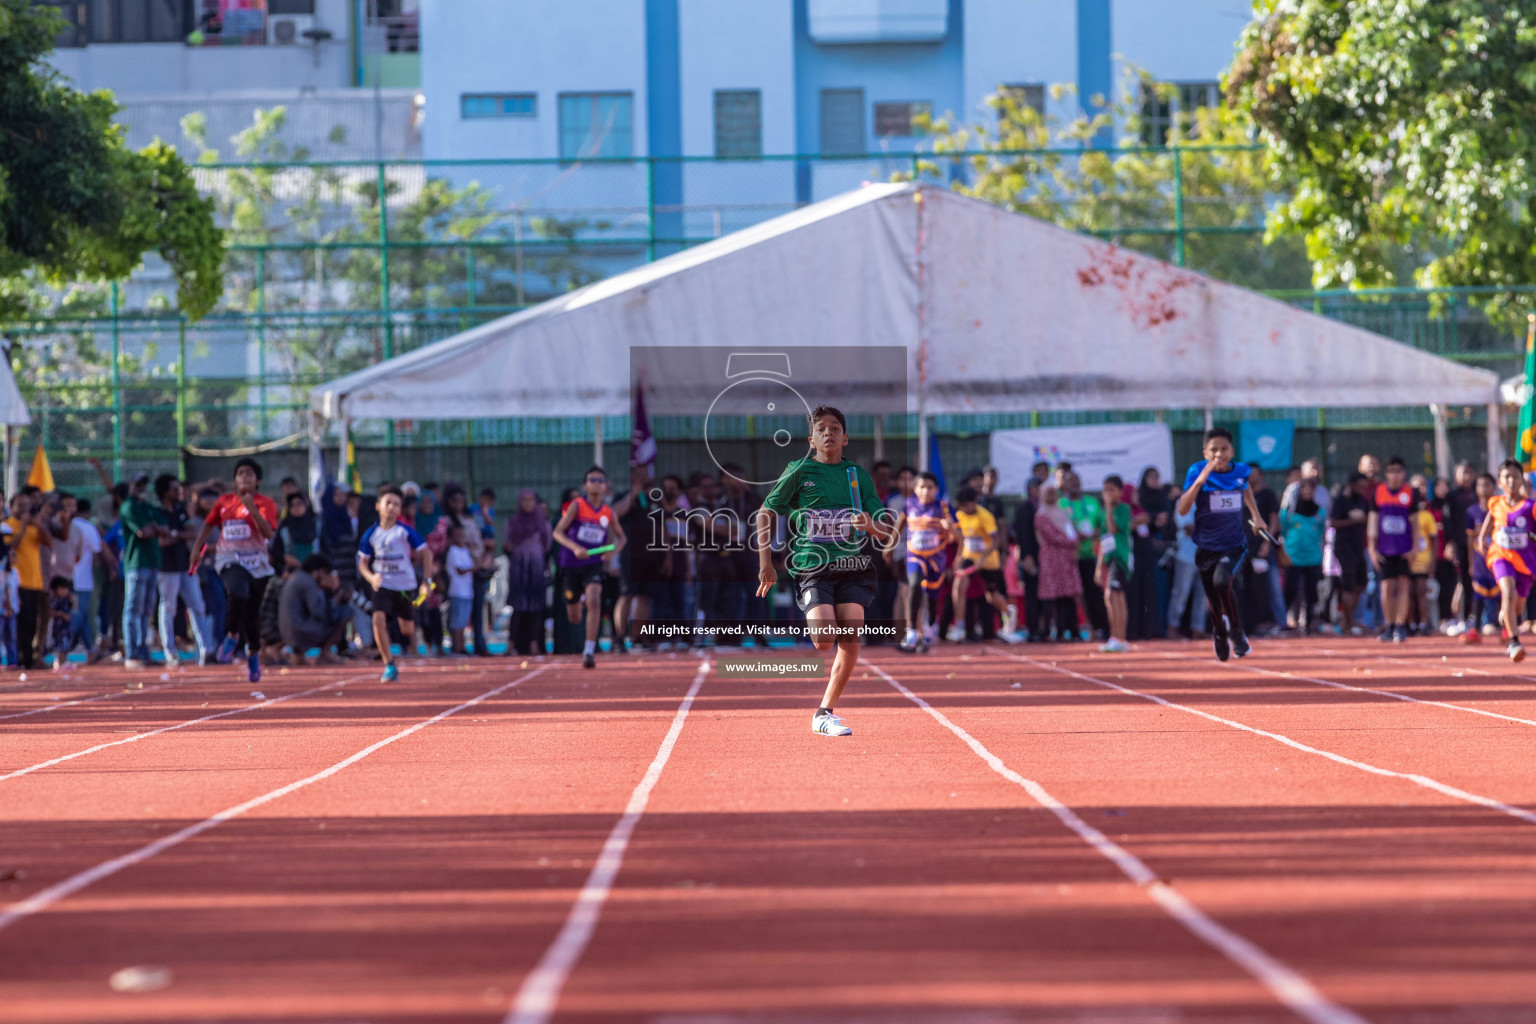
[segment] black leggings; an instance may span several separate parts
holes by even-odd
[[[226,625],[227,635],[244,640],[248,655],[257,655],[261,646],[261,604],[270,577],[254,578],[243,567],[229,566],[220,574],[226,590]]]
[[[925,598],[930,598],[942,592],[942,587],[931,591],[921,585],[924,577],[921,572],[909,571],[907,575],[908,593],[906,624],[908,629],[920,632],[921,613]],[[937,624],[937,600],[929,600],[929,609],[930,625]]]
[[[1247,555],[1246,548],[1238,547],[1222,551],[1197,549],[1195,557],[1196,566],[1211,612],[1210,630],[1213,635],[1230,635],[1243,633],[1233,588],[1239,571]]]
[[[1039,603],[1039,637],[1043,639],[1051,638],[1054,624],[1055,639],[1072,641],[1079,640],[1078,630],[1079,626],[1075,599],[1071,597],[1063,597],[1052,600],[1041,599]]]

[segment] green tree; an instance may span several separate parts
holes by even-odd
[[[222,291],[223,234],[214,224],[211,203],[198,195],[189,169],[172,148],[158,141],[135,153],[124,146],[122,130],[111,122],[117,107],[109,92],[80,93],[43,62],[64,22],[52,8],[34,6],[27,0],[0,0],[0,284],[0,319],[30,311],[17,281],[35,275],[51,283],[126,278],[149,252],[158,252],[174,271],[181,310],[196,320],[215,306]]]
[[[1003,88],[987,100],[997,117],[993,124],[962,124],[949,115],[929,128],[933,156],[917,165],[919,176],[944,178],[953,169],[956,190],[1071,229],[1089,232],[1165,260],[1180,257],[1176,225],[1185,226],[1183,261],[1187,266],[1242,285],[1259,288],[1307,287],[1309,269],[1300,243],[1288,240],[1269,246],[1262,244],[1265,208],[1276,196],[1263,154],[1253,145],[1246,120],[1223,108],[1204,109],[1176,124],[1168,137],[1146,146],[1141,108],[1130,100],[1150,89],[1170,100],[1174,89],[1130,68],[1119,101],[1099,106],[1095,116],[1080,115],[1064,123],[1049,119]],[[1056,101],[1071,95],[1074,87],[1056,84],[1049,92]],[[1106,134],[1115,140],[1112,149],[1096,145]]]
[[[1269,147],[1274,168],[1297,183],[1293,194],[1269,215],[1270,237],[1303,237],[1317,286],[1388,286],[1410,276],[1419,286],[1517,286],[1536,282],[1536,17],[1531,3],[1495,3],[1488,0],[1351,0],[1261,0],[1226,81],[1227,101],[1250,118]],[[1490,316],[1507,326],[1523,319],[1531,297],[1510,292],[1488,300]]]

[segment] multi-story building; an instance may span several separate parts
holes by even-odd
[[[140,147],[156,137],[186,148],[180,121],[189,112],[205,115],[208,143],[225,158],[235,157],[229,138],[252,124],[254,110],[284,106],[288,121],[279,137],[288,153],[305,152],[317,159],[419,156],[419,57],[416,0],[33,0],[58,10],[67,22],[51,61],[78,89],[111,89],[122,107],[117,120],[126,126],[129,145]]]
[[[639,157],[732,158],[746,163],[660,166],[643,183],[631,168],[611,167],[607,191],[683,217],[672,226],[690,237],[760,218],[745,206],[804,203],[846,189],[883,170],[851,156],[908,153],[921,144],[922,113],[976,123],[995,117],[985,98],[1005,87],[1052,119],[1067,120],[1099,98],[1125,92],[1131,65],[1178,87],[1172,103],[1148,96],[1145,109],[1153,139],[1186,108],[1215,102],[1217,80],[1252,13],[1251,0],[450,0],[422,7],[423,89],[428,104],[423,153],[436,159],[545,158],[566,163],[543,174],[528,169],[503,187],[544,204],[574,207],[598,187],[592,160]],[[1059,83],[1076,87],[1056,95],[1048,87]],[[577,160],[588,164],[582,175],[570,171]],[[772,156],[819,157],[773,162]]]

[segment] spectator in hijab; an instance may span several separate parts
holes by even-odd
[[[506,519],[504,549],[508,559],[508,604],[512,610],[508,641],[510,649],[521,655],[544,653],[543,628],[547,579],[546,567],[552,540],[552,527],[547,507],[532,489],[524,489],[518,494],[516,510]]]
[[[298,490],[287,496],[283,517],[280,521],[274,544],[274,554],[280,556],[284,564],[290,569],[298,569],[310,556],[318,551],[318,526],[307,496]]]

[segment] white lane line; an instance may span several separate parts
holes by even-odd
[[[131,743],[206,722],[280,704],[297,698],[320,692],[338,689],[367,676],[357,675],[349,678],[276,698],[265,699],[236,708],[185,721],[94,746],[0,775],[0,782],[28,774],[106,749]]]
[[[504,1019],[504,1024],[545,1024],[553,1014],[566,981],[587,947],[620,868],[628,845],[681,732],[689,710],[706,677],[710,662],[703,660],[648,770],[633,791],[623,815],[612,829],[560,932],[523,982]]]
[[[24,717],[56,710],[62,708],[87,704],[129,696],[135,696],[159,691],[194,682],[193,680],[180,680],[135,690],[124,690],[92,697],[52,703],[25,711],[0,715],[0,721]],[[205,683],[210,680],[201,680]]]
[[[1035,801],[1048,810],[1094,850],[1106,858],[1180,924],[1252,976],[1280,1002],[1313,1024],[1366,1024],[1363,1018],[1326,998],[1306,978],[1247,939],[1216,921],[1165,882],[1144,862],[1087,823],[1070,808],[1059,801],[1039,783],[1020,775],[962,728],[877,665],[869,667],[912,702],[953,733],[998,774],[1026,790]]]
[[[546,665],[528,672],[517,678],[378,741],[321,771],[223,810],[201,821],[156,840],[128,853],[101,863],[42,890],[26,899],[0,910],[0,931],[49,907],[53,904],[94,883],[151,858],[222,823],[329,777],[385,747],[468,708],[475,706],[520,684],[552,667]]]
[[[1228,727],[1271,739],[1297,750],[1319,756],[1340,764],[1378,776],[1401,779],[1446,796],[1493,810],[1536,825],[1536,812],[1464,790],[1417,773],[1407,773],[1381,767],[1308,745],[1283,735],[1254,727],[1151,694],[1138,691],[1101,679],[1018,655],[1000,655],[1006,658],[1033,665],[1039,668],[1107,688],[1172,709],[1182,711]]]
[[[1415,697],[1393,691],[1357,686],[1341,682],[1289,672],[1265,669],[1250,665],[1227,663],[1221,667],[1228,669],[1309,683],[1341,690],[1370,694],[1407,702],[1431,706],[1527,725],[1536,726],[1536,720],[1517,717],[1463,705]],[[1188,656],[1168,653],[1165,658],[1192,661],[1204,661]],[[1401,662],[1416,667],[1422,667],[1415,663]]]

